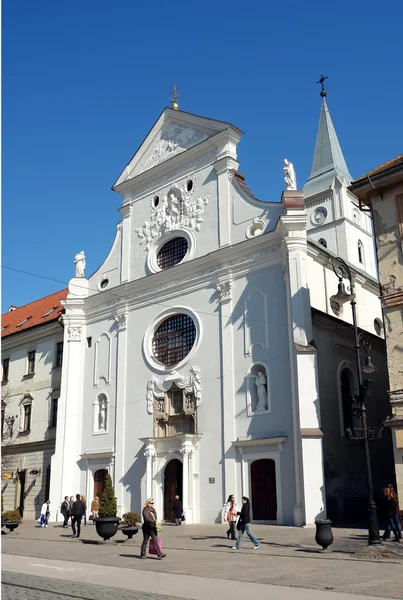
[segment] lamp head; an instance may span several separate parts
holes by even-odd
[[[367,354],[366,358],[365,359],[365,364],[363,368],[363,370],[364,372],[369,374],[374,373],[377,369],[377,367],[372,363],[370,355]]]
[[[347,292],[344,284],[342,280],[340,280],[338,286],[338,290],[337,294],[332,296],[329,300],[334,301],[341,305],[342,304],[346,303],[353,300],[354,299],[354,295],[350,293]]]

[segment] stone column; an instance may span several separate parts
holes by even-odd
[[[153,443],[150,441],[147,446],[144,455],[146,459],[146,493],[147,499],[153,497],[153,462],[156,455],[156,451]]]
[[[183,458],[183,466],[182,489],[182,499],[183,511],[186,518],[187,518],[189,511],[189,458],[192,454],[192,449],[187,445],[183,446],[180,451]]]
[[[126,510],[124,504],[124,486],[122,482],[125,472],[125,426],[127,371],[127,324],[128,316],[126,311],[114,316],[118,326],[117,341],[117,370],[116,387],[115,410],[115,467],[114,471],[115,475],[114,481],[118,507],[118,513],[121,514]]]

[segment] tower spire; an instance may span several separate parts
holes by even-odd
[[[327,93],[324,87],[324,81],[328,78],[322,75],[318,82],[322,87],[320,94],[322,101],[321,111],[312,166],[310,175],[304,187],[305,197],[311,196],[327,189],[331,186],[335,175],[340,179],[347,179],[349,184],[352,179],[345,160],[326,102],[326,97]]]

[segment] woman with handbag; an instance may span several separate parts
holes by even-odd
[[[141,558],[146,559],[147,544],[151,536],[150,548],[152,543],[154,552],[157,554],[158,559],[166,558],[166,554],[162,552],[157,533],[157,514],[154,507],[154,499],[148,498],[142,510],[143,521],[142,529],[143,535],[143,541],[141,547]]]
[[[226,533],[228,540],[231,535],[231,540],[236,540],[235,526],[237,519],[238,512],[238,508],[233,495],[229,495],[226,506],[226,514],[228,525],[229,523],[229,528]]]

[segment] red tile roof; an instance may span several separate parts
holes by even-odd
[[[236,170],[234,174],[238,182],[238,183],[243,190],[254,199],[258,200],[257,199],[256,197],[247,185],[245,181],[245,176],[237,171]]]
[[[402,154],[388,161],[352,182],[354,184],[364,179],[371,177],[396,166],[403,164],[403,154]]]
[[[2,327],[1,336],[2,338],[58,319],[64,313],[64,309],[59,302],[67,297],[68,290],[65,289],[10,311],[2,315]]]

